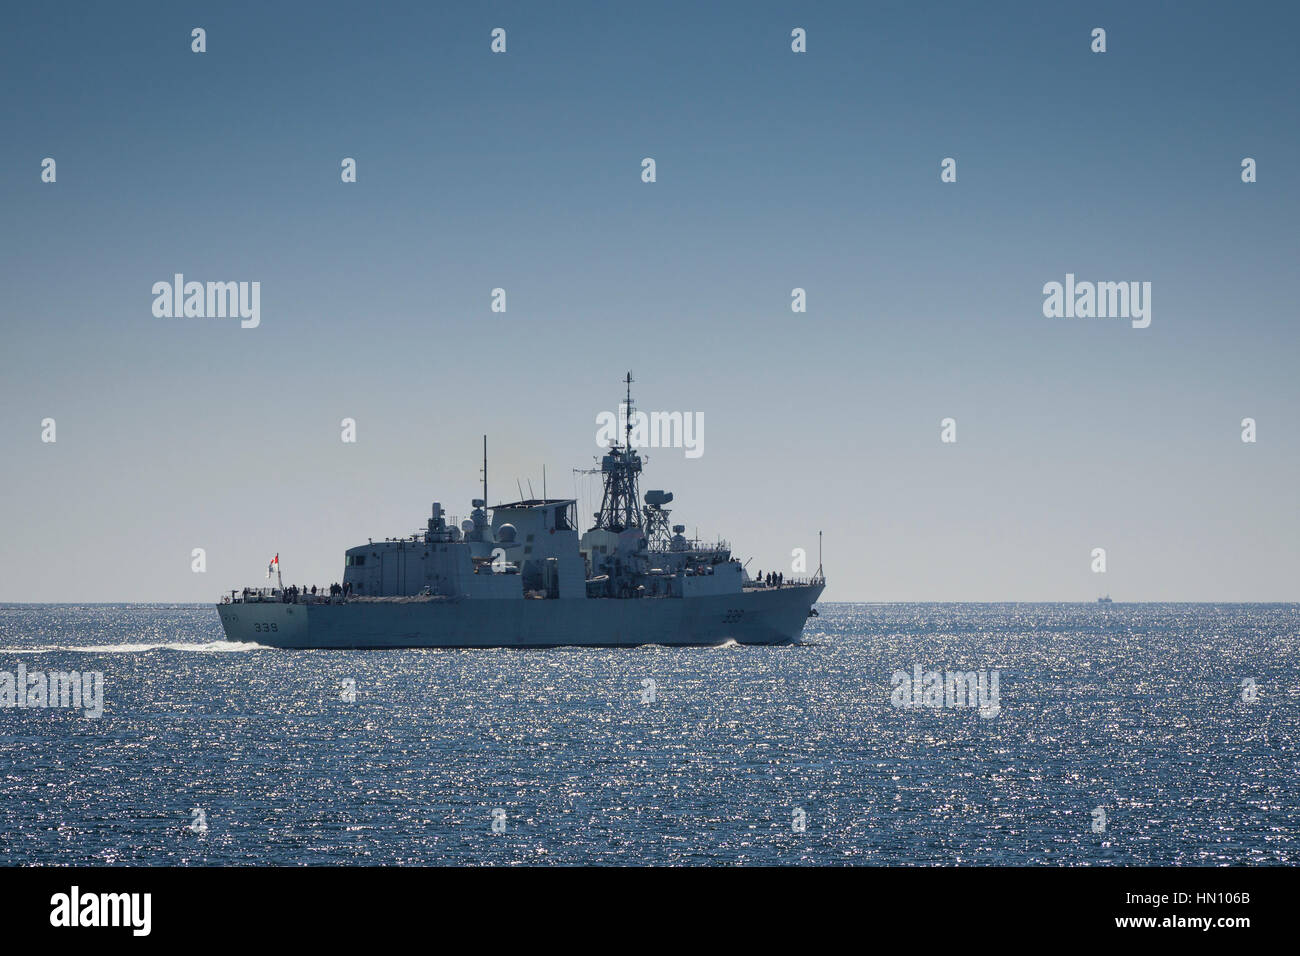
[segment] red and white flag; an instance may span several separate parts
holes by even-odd
[[[271,577],[273,572],[278,572],[279,564],[278,552],[268,565],[267,576],[268,580]]]

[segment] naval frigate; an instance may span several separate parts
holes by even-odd
[[[287,648],[517,647],[753,644],[786,644],[797,640],[826,584],[822,567],[808,580],[752,579],[725,541],[705,543],[685,537],[685,525],[669,523],[672,493],[658,489],[639,494],[642,459],[632,442],[631,376],[629,372],[623,442],[612,441],[599,463],[604,496],[591,528],[578,536],[577,500],[544,496],[487,506],[487,458],[484,438],[483,496],[472,500],[472,515],[457,527],[435,501],[424,530],[404,538],[373,541],[345,550],[343,583],[317,593],[283,587],[234,589],[216,606],[227,640]]]

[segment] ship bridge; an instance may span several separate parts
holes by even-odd
[[[555,598],[585,598],[586,567],[580,552],[576,524],[577,499],[567,498],[533,498],[499,504],[493,508],[491,525],[494,549],[503,552],[507,560],[519,568],[525,592],[536,591]]]
[[[557,499],[544,498],[542,499],[527,499],[495,505],[492,509],[493,515],[492,527],[494,531],[502,524],[508,522],[514,524],[518,521],[533,522],[540,521],[542,530],[568,531],[577,530],[576,519],[577,499]]]

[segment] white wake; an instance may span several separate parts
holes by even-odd
[[[255,650],[272,649],[267,646],[254,642],[234,642],[223,640],[204,643],[139,643],[108,645],[42,645],[36,646],[0,648],[0,654],[33,654],[63,652],[102,653],[137,653],[160,650],[207,653],[215,652],[220,653],[243,652]]]

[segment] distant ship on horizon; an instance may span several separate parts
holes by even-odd
[[[286,648],[537,647],[566,646],[713,645],[732,640],[742,644],[787,644],[797,640],[826,584],[821,565],[810,579],[787,581],[782,573],[752,579],[725,541],[706,543],[685,538],[685,525],[669,523],[670,491],[638,492],[642,460],[632,443],[631,376],[628,372],[624,443],[613,442],[600,461],[604,497],[590,529],[578,536],[576,499],[529,498],[488,507],[486,436],[484,440],[483,497],[473,499],[471,517],[455,528],[436,501],[423,532],[346,549],[343,583],[321,591],[279,587],[233,590],[216,605],[227,640]]]
[[[1112,604],[1113,602],[1110,596],[1108,594],[1098,598],[1096,603],[1101,604]]]

